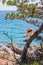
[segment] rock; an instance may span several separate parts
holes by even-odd
[[[0,58],[9,59],[7,60],[14,61],[15,60],[14,57],[14,52],[11,50],[12,49],[5,46],[1,46],[0,49]]]
[[[0,59],[0,65],[7,65],[7,61],[3,59]]]
[[[22,53],[22,49],[19,47],[14,46],[14,48],[13,48],[15,51],[15,53],[20,54]]]
[[[12,43],[8,43],[6,46],[9,48],[11,48],[13,52],[18,53],[16,54],[21,54],[23,49],[18,46],[13,45]]]
[[[8,60],[13,61],[15,60],[14,55],[6,53],[5,51],[4,53],[0,53],[0,58],[3,58]],[[2,50],[2,52],[3,52],[3,51]]]
[[[2,45],[1,47],[0,45],[0,65],[16,65],[15,53],[12,51],[12,49]]]
[[[15,53],[11,50],[12,49],[5,46],[1,46],[0,49],[0,51],[4,51],[10,54],[14,54]]]
[[[21,56],[21,55],[15,53],[16,61],[17,59],[20,63],[21,59],[20,60]]]
[[[15,65],[17,63],[4,59],[0,59],[0,65]]]
[[[8,65],[15,65],[15,63],[13,62],[8,62]]]
[[[32,46],[28,49],[28,52],[27,52],[27,57],[29,61],[30,59],[34,61],[34,60],[41,60],[42,57],[43,57],[43,53],[40,50],[41,48],[36,46]],[[42,56],[42,57],[41,57]]]
[[[8,43],[6,46],[6,47],[11,48],[13,47],[13,43]]]
[[[12,43],[9,43],[8,45],[4,46],[3,45],[0,45],[0,63],[1,65],[18,65],[16,63],[21,61],[21,54],[23,49],[21,47],[13,45]],[[30,46],[30,48],[28,48],[27,55],[26,54],[27,58],[29,60],[29,62],[32,62],[36,60],[41,60],[41,54],[43,58],[43,51],[41,52],[41,47],[37,47],[37,46]],[[43,50],[43,49],[42,49]],[[5,64],[4,64],[5,63]]]

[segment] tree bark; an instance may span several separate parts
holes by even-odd
[[[36,32],[29,38],[24,47],[21,57],[21,62],[26,62],[27,58],[26,60],[27,51],[32,41],[40,34],[43,29],[43,22],[42,24]]]

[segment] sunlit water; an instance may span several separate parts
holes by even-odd
[[[8,19],[10,20],[5,20],[5,14],[8,12],[4,11],[0,11],[0,44],[6,45],[8,43],[12,41],[7,37],[7,36],[2,33],[4,32],[9,34],[7,35],[13,39],[13,43],[16,45],[18,45],[22,47],[24,46],[25,42],[22,41],[26,39],[28,38],[30,37],[23,37],[23,34],[25,34],[27,29],[31,27],[35,30],[39,29],[38,28],[38,27],[31,24],[29,24],[26,22],[21,20],[17,20],[17,19],[12,20]],[[34,40],[31,45],[40,45],[40,42],[42,41],[38,40]],[[41,24],[43,21],[43,20],[35,18],[33,18],[31,19],[37,21],[35,20],[38,20]],[[30,20],[31,18],[28,19]],[[42,33],[41,35],[43,35]]]

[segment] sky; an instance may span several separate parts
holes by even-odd
[[[9,6],[5,4],[6,5],[2,5],[2,0],[0,0],[0,11],[7,10],[17,10],[17,7],[15,6],[10,6],[12,5]]]
[[[17,7],[15,6],[10,6],[12,5],[9,6],[5,4],[6,5],[2,5],[2,0],[0,0],[0,11],[7,10],[17,10]],[[41,1],[39,0],[35,0],[34,4],[35,3]],[[30,2],[31,4],[31,1]]]

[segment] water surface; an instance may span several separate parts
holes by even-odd
[[[22,41],[26,39],[29,37],[23,37],[23,34],[25,34],[27,29],[31,27],[35,30],[39,29],[38,28],[38,27],[31,24],[29,24],[26,22],[21,20],[17,20],[17,19],[12,20],[8,19],[10,20],[5,20],[5,14],[9,11],[0,11],[0,43],[4,45],[5,45],[10,42],[12,41],[7,37],[7,36],[2,33],[4,32],[9,34],[7,35],[13,39],[13,43],[16,45],[18,45],[22,47],[24,46],[25,42]],[[40,42],[42,41],[38,40],[34,40],[32,43],[32,45],[40,45]],[[31,19],[37,21],[35,20],[38,20],[41,24],[43,21],[43,20],[35,18],[33,18]],[[30,20],[31,18],[28,19]],[[41,35],[43,35],[42,33]]]

